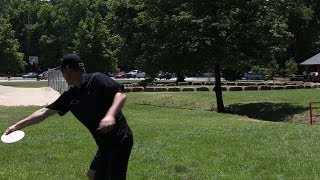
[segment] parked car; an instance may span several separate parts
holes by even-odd
[[[265,79],[265,75],[263,74],[251,71],[248,72],[244,74],[244,78],[248,80],[263,80]]]
[[[22,77],[24,75],[29,74],[25,72],[21,72],[23,73],[18,73],[14,76],[18,77]]]
[[[145,76],[145,72],[139,71],[141,70],[132,70],[126,74],[126,77],[129,78],[144,78]]]
[[[43,71],[45,72],[40,73],[38,77],[40,79],[48,79],[48,71]]]
[[[171,79],[172,76],[171,73],[165,72],[161,72],[158,74],[158,78],[161,80],[162,79],[166,79],[167,80]]]
[[[124,71],[120,71],[120,72],[115,74],[114,77],[115,78],[125,78],[126,76],[126,72]]]
[[[304,78],[303,81],[305,81],[318,82],[318,72],[314,71],[310,72],[309,73],[308,75],[306,71],[304,71],[302,77]]]
[[[318,72],[310,72],[309,75],[312,76],[318,76]]]
[[[38,74],[34,72],[30,72],[22,76],[22,78],[37,78]]]

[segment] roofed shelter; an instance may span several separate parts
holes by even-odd
[[[311,69],[317,68],[315,69],[318,74],[315,81],[320,82],[320,75],[319,77],[320,73],[320,53],[319,53],[314,56],[308,59],[301,63],[300,64],[300,65],[304,65],[305,67],[305,69],[306,75],[310,75],[310,69]]]

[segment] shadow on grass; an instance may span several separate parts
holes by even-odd
[[[233,104],[226,107],[226,112],[232,114],[242,115],[247,117],[266,121],[279,122],[285,121],[294,115],[297,114],[304,112],[308,110],[308,108],[303,106],[295,106],[291,104],[287,103],[279,103],[261,102],[261,103],[239,104]]]

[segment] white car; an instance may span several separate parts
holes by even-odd
[[[41,74],[39,74],[38,78],[41,79],[48,79],[48,71],[46,71],[42,72]]]
[[[318,76],[318,72],[310,72],[309,75],[312,76]]]
[[[143,72],[139,70],[132,70],[126,74],[126,77],[129,78],[145,78],[145,72]]]
[[[38,74],[34,72],[30,72],[30,73],[23,75],[22,78],[37,78]]]

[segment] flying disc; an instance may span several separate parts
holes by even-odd
[[[5,143],[12,143],[16,142],[20,140],[24,137],[25,133],[23,131],[19,130],[15,131],[14,131],[7,135],[5,134],[4,133],[1,137],[1,141]]]

